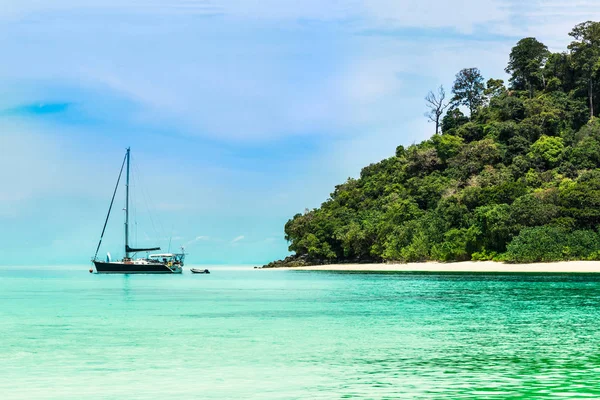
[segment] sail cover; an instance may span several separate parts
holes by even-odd
[[[151,251],[160,250],[160,247],[148,248],[132,248],[128,246],[126,246],[126,252],[131,252],[131,253],[147,251]]]

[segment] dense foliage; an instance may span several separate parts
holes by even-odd
[[[452,91],[452,102],[441,122],[441,133],[422,143],[396,149],[395,156],[364,168],[359,177],[339,185],[321,207],[295,216],[284,227],[291,251],[313,262],[370,261],[480,260],[497,259],[512,262],[528,262],[571,259],[595,259],[600,257],[600,145],[600,124],[594,104],[599,95],[600,71],[600,22],[587,22],[574,27],[568,53],[550,53],[545,45],[534,38],[523,39],[513,48],[506,71],[511,75],[508,88],[498,79],[484,81],[478,68],[467,68],[458,73]]]

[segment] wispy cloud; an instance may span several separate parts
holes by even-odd
[[[566,45],[569,28],[583,19],[600,19],[600,5],[595,2],[579,0],[575,4],[544,0],[525,2],[513,0],[466,0],[459,2],[436,0],[359,0],[337,1],[303,0],[155,0],[91,1],[59,0],[48,2],[25,0],[2,5],[0,15],[13,21],[0,27],[0,42],[7,61],[0,65],[0,76],[21,80],[23,88],[29,82],[43,90],[45,79],[91,88],[87,106],[100,118],[114,118],[119,114],[139,123],[163,127],[182,134],[209,137],[219,140],[261,142],[302,135],[354,135],[353,129],[368,130],[371,125],[380,123],[381,112],[404,97],[422,98],[423,93],[413,94],[397,75],[407,72],[453,77],[457,62],[470,58],[481,60],[494,50],[505,58],[506,46],[513,44],[519,36],[534,35],[556,47]],[[97,104],[93,92],[99,88],[111,91],[114,99],[124,97],[136,105],[135,109],[105,111]],[[198,24],[193,13],[221,15]],[[30,112],[57,112],[47,107],[20,110]],[[106,23],[113,23],[118,29],[105,31]],[[27,22],[30,15],[36,15],[36,24]]]
[[[185,243],[184,246],[188,246],[195,243],[199,241],[205,241],[210,239],[209,236],[196,236],[195,238]]]
[[[176,14],[184,14],[217,15],[221,14],[223,10],[221,6],[216,2],[208,0],[145,0],[141,2],[137,0],[125,0],[121,1],[109,0],[87,0],[82,2],[70,0],[54,0],[50,2],[41,2],[34,0],[25,0],[18,3],[9,1],[3,2],[0,12],[0,17],[21,17],[29,14],[33,14],[45,12],[71,12],[75,11],[84,12],[104,12],[109,11],[114,13],[131,14],[159,14],[163,15]]]
[[[230,243],[233,244],[245,239],[245,236],[241,235],[233,239]]]

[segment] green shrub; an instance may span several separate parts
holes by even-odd
[[[539,262],[558,261],[578,259],[587,259],[591,257],[596,257],[597,253],[600,249],[600,237],[596,232],[589,230],[570,231],[561,227],[553,226],[540,226],[538,227],[526,228],[521,231],[519,235],[512,240],[507,247],[507,251],[505,254],[505,261],[515,263],[520,262],[524,263]]]
[[[493,251],[487,251],[484,247],[480,252],[476,252],[471,255],[471,260],[476,261],[490,261],[495,259],[498,255],[498,253]]]
[[[468,229],[450,229],[444,236],[444,242],[434,245],[432,249],[432,256],[436,259],[443,261],[465,261],[471,258],[471,250],[474,244],[476,235],[475,229],[473,227]]]

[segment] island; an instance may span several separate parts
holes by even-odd
[[[297,214],[284,225],[285,237],[293,254],[285,259],[267,264],[262,268],[347,264],[413,263],[420,262],[494,261],[512,264],[584,260],[600,260],[600,128],[598,98],[600,91],[600,22],[589,21],[575,26],[570,34],[571,42],[563,52],[551,53],[543,43],[532,37],[522,39],[513,47],[505,70],[510,77],[507,83],[500,79],[484,79],[478,68],[466,68],[458,72],[448,97],[442,86],[432,91],[425,98],[429,119],[435,126],[435,133],[428,140],[408,146],[398,146],[393,156],[363,168],[359,177],[336,186],[330,196],[320,207]]]

